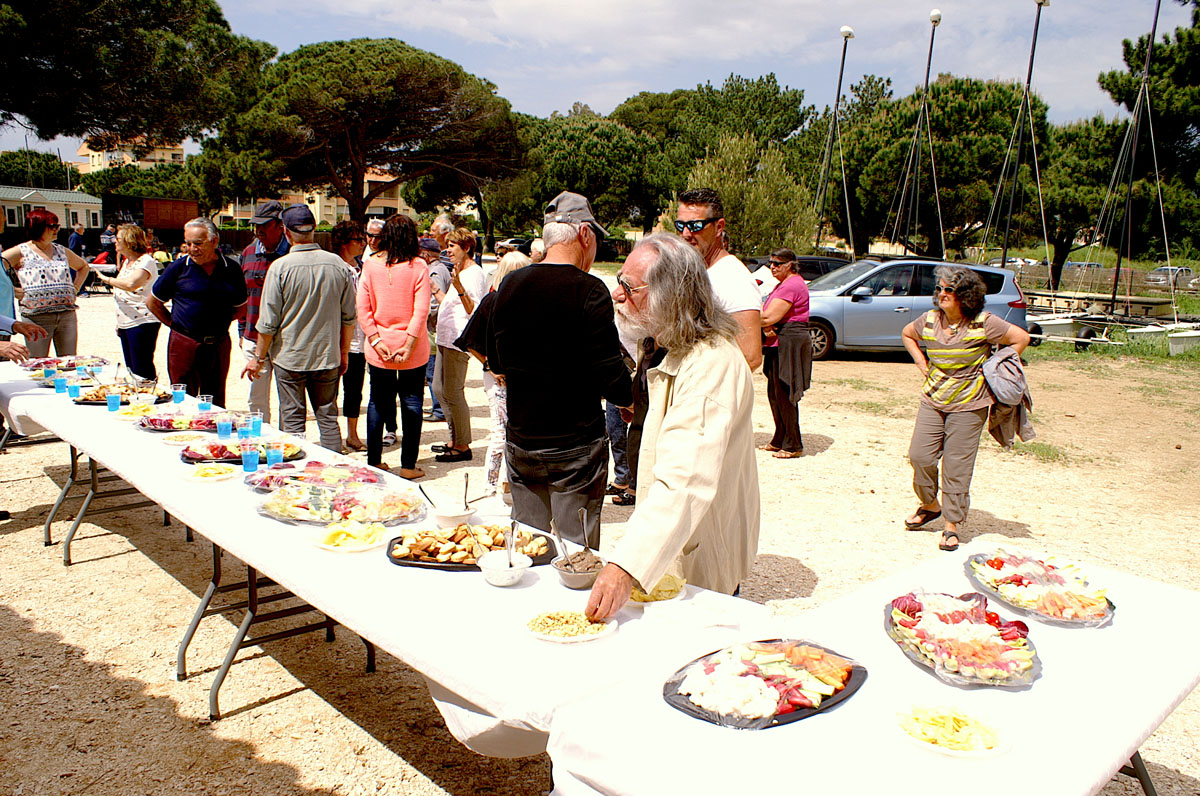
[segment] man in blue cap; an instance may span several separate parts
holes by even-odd
[[[250,222],[256,239],[243,250],[240,261],[246,283],[248,301],[245,316],[239,319],[239,330],[242,350],[247,359],[253,355],[258,334],[256,328],[263,286],[271,263],[288,253],[290,245],[284,233],[284,228],[280,217],[284,206],[278,201],[272,200],[259,204]],[[248,398],[248,403],[250,411],[261,411],[265,422],[271,422],[270,389],[272,366],[267,362],[260,376],[252,382]]]
[[[242,375],[253,380],[261,377],[267,363],[273,363],[279,400],[281,430],[301,437],[305,436],[306,398],[311,402],[320,433],[320,444],[335,452],[343,450],[337,415],[338,378],[345,372],[356,322],[355,292],[342,259],[320,248],[314,241],[315,218],[306,204],[293,204],[281,212],[280,219],[291,248],[288,254],[275,261],[267,272],[259,308],[256,344]]]

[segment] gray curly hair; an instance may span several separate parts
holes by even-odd
[[[944,283],[952,289],[960,304],[963,316],[969,320],[975,319],[984,307],[986,299],[986,287],[980,276],[972,269],[959,266],[940,266],[935,269],[935,278],[938,283]],[[938,307],[938,296],[936,292],[933,297],[933,306]]]

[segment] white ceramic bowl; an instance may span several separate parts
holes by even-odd
[[[532,565],[532,560],[529,556],[513,552],[512,557],[512,567],[509,567],[507,551],[502,550],[488,552],[478,559],[477,563],[483,573],[485,579],[489,584],[499,587],[507,587],[515,585],[520,582],[526,572]]]
[[[465,523],[474,515],[473,509],[455,510],[438,509],[434,513],[436,522],[440,528],[453,528]]]
[[[157,396],[151,393],[139,393],[131,396],[129,400],[132,405],[146,405],[153,404],[157,401]]]

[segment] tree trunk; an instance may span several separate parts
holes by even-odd
[[[484,230],[485,248],[495,252],[495,244],[494,227],[492,218],[486,209],[481,188],[477,184],[472,187],[472,191],[480,217],[480,221]]]

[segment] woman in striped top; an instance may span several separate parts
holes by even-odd
[[[994,346],[1010,346],[1020,353],[1030,341],[1027,331],[983,310],[986,292],[984,282],[973,270],[964,267],[942,266],[935,271],[937,282],[933,298],[935,307],[908,325],[902,332],[903,343],[925,379],[909,455],[914,472],[913,488],[922,504],[904,523],[911,531],[945,514],[945,524],[939,548],[945,551],[958,549],[958,524],[965,520],[970,503],[969,489],[979,442],[993,398],[984,381],[983,366]],[[938,496],[938,462],[941,458],[941,502]]]

